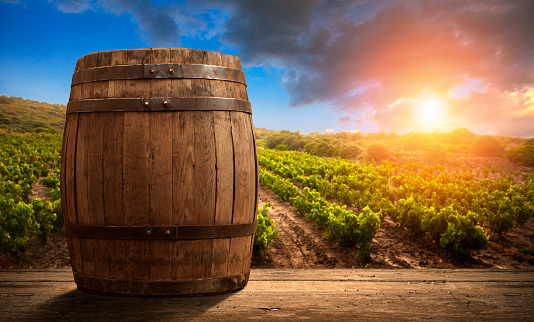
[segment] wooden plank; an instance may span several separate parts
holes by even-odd
[[[190,79],[172,79],[171,82],[172,89],[171,90],[172,97],[193,97],[192,88],[192,80]]]
[[[242,113],[231,113],[232,133],[235,163],[234,165],[235,171],[235,188],[233,217],[232,223],[244,223],[251,222],[254,216],[255,190],[255,163],[251,133],[250,132],[250,123],[247,123],[248,114]],[[244,237],[232,238],[230,248],[230,260],[228,270],[229,274],[237,274],[247,272],[250,268],[250,256],[251,236]]]
[[[198,225],[213,225],[215,216],[216,188],[216,181],[215,167],[216,163],[215,148],[215,138],[213,112],[208,112],[199,111],[192,112],[193,116],[194,132],[194,183],[193,188],[195,192],[194,197],[195,220],[194,223]]]
[[[194,193],[194,201],[195,225],[215,225],[216,203],[216,177],[215,168],[216,164],[214,122],[213,112],[193,112],[194,128],[194,183],[193,187]],[[212,260],[214,244],[214,239],[203,239],[196,241],[193,251],[196,256],[193,255],[192,264],[195,268],[196,278],[206,278],[211,276]]]
[[[77,209],[76,200],[76,149],[78,122],[78,114],[68,114],[66,117],[64,139],[63,144],[61,178],[61,192],[63,215],[65,224],[77,224],[77,217],[76,213]],[[69,237],[67,241],[72,267],[77,271],[81,271],[81,256],[78,242]]]
[[[102,81],[94,82],[94,98],[107,98],[108,96],[109,85],[109,81],[105,80],[107,81]]]
[[[217,164],[216,171],[216,206],[215,225],[231,224],[233,213],[234,181],[234,156],[231,127],[229,112],[214,112],[215,140],[216,160]],[[214,240],[213,250],[212,277],[219,277],[226,276],[228,269],[228,265],[230,249],[230,238],[221,238]]]
[[[207,51],[206,54],[206,59],[205,64],[209,65],[222,66],[222,62],[221,55],[219,52]]]
[[[184,62],[184,57],[183,53],[184,49],[180,48],[172,48],[170,49],[169,58],[169,62],[172,63],[183,64]]]
[[[88,223],[94,225],[105,225],[104,198],[103,161],[104,155],[103,146],[104,126],[107,113],[89,113],[89,130],[87,147],[88,159],[87,165],[88,177],[88,204],[87,213]],[[114,264],[108,262],[107,246],[105,240],[95,239],[90,240],[85,240],[84,243],[91,243],[92,256],[96,275],[104,277],[109,277],[109,267]]]
[[[124,113],[106,113],[103,122],[103,190],[105,221],[105,225],[125,225],[123,185],[123,158],[124,124]],[[126,259],[125,242],[122,240],[105,240],[107,251],[109,267],[109,277],[114,278],[126,278],[126,268],[127,264]]]
[[[152,49],[129,49],[131,50],[126,50],[127,64],[131,65],[140,64],[148,64],[152,63]]]
[[[171,113],[161,112],[156,113],[149,113],[150,131],[150,151],[149,166],[150,216],[149,220],[151,225],[168,225],[172,224],[172,192],[173,188],[172,165],[172,143],[172,128],[173,122]]]
[[[250,123],[247,124],[248,114],[235,112],[231,112],[232,134],[234,151],[235,165],[235,185],[234,212],[233,223],[245,223],[250,222],[252,217],[250,213],[255,195],[255,170],[252,137],[250,131]]]
[[[221,62],[222,66],[227,67],[233,68],[234,64],[233,63],[233,56],[225,54],[221,54]]]
[[[69,101],[82,99],[82,90],[83,84],[79,84],[71,86],[71,91]]]
[[[63,167],[61,170],[61,178],[63,185],[61,186],[62,200],[65,204],[63,211],[64,220],[66,224],[77,223],[76,208],[76,148],[78,124],[78,114],[68,114],[66,118],[63,151],[62,156],[62,163]]]
[[[153,48],[152,51],[151,55],[152,55],[151,59],[151,63],[156,64],[170,63],[171,49],[169,48]]]
[[[79,224],[90,224],[90,220],[87,215],[88,211],[88,155],[87,150],[89,142],[89,132],[90,114],[84,113],[80,113],[78,116],[78,125],[75,163],[76,161],[75,180],[76,203],[77,209],[76,211]]]
[[[252,270],[249,283],[242,291],[214,296],[177,298],[136,298],[95,295],[76,290],[71,270],[0,270],[0,316],[8,320],[40,321],[53,319],[104,321],[119,318],[125,320],[152,320],[155,310],[176,320],[243,320],[247,319],[276,320],[304,319],[309,320],[369,320],[373,321],[396,320],[497,320],[501,321],[530,320],[534,313],[532,302],[534,297],[534,270],[493,270],[475,269],[449,270],[431,269],[369,270],[363,269],[341,270],[284,270],[258,269]]]
[[[111,66],[122,65],[128,64],[127,63],[127,52],[124,50],[115,50],[111,52]]]
[[[88,113],[88,129],[87,154],[87,185],[88,193],[87,197],[88,201],[87,214],[87,223],[94,225],[101,225],[105,224],[104,215],[103,164],[103,146],[104,124],[107,113]]]
[[[129,226],[144,226],[149,225],[149,151],[149,114],[140,112],[130,112],[124,114],[123,170],[123,185],[124,199],[125,221]],[[149,250],[149,242],[144,240],[135,240],[131,241],[125,241],[128,265],[127,270],[128,277],[134,279],[149,279],[149,264],[146,259],[150,257]]]
[[[232,82],[225,81],[226,87],[226,97],[231,98],[239,98],[239,84]]]
[[[79,240],[79,238],[72,237],[68,237],[67,240],[69,250],[70,260],[73,271],[83,273],[82,258],[81,250]]]
[[[80,85],[82,85],[82,99],[90,99],[94,98],[94,83],[92,82],[88,83],[84,83]]]
[[[150,198],[150,211],[149,215],[150,225],[172,225],[172,209],[173,205],[172,200],[173,183],[172,170],[172,128],[173,122],[171,113],[163,112],[149,113],[150,127],[150,156],[149,160],[150,178],[149,192]],[[154,240],[150,242],[150,280],[169,280],[171,277],[171,263],[172,243],[167,240]]]
[[[112,52],[110,51],[104,51],[102,52],[101,53],[101,58],[100,63],[98,66],[102,67],[103,66],[111,66],[112,56]]]
[[[89,188],[88,183],[89,169],[88,150],[90,143],[90,124],[91,114],[83,113],[78,114],[78,131],[76,149],[76,194],[77,214],[78,224],[87,225],[92,224],[89,214]],[[92,246],[90,239],[80,238],[73,238],[72,241],[74,244],[79,245],[79,250],[81,257],[79,272],[89,275],[94,275],[95,270]]]
[[[244,130],[246,133],[246,139],[243,143],[248,150],[246,154],[250,156],[246,161],[247,173],[247,177],[248,197],[245,206],[247,221],[252,222],[255,220],[257,208],[258,184],[257,179],[258,181],[257,173],[258,175],[257,163],[256,148],[253,134],[252,115],[241,113],[244,117]],[[243,272],[248,272],[250,268],[254,237],[253,235],[246,237],[244,253]]]
[[[149,97],[150,93],[150,88],[151,80],[145,79],[138,80],[125,80],[125,91],[119,96],[116,91],[115,93],[118,97],[129,98],[144,98]]]
[[[187,112],[177,112],[173,114],[173,148],[172,146],[173,155],[173,225],[191,225],[195,224],[194,203],[194,192],[192,188],[194,184],[194,126],[192,113]]]
[[[123,169],[124,113],[104,113],[105,117],[103,121],[103,178],[105,223],[111,225],[125,225],[124,212],[123,177]]]

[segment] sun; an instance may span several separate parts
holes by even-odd
[[[416,117],[419,122],[423,125],[427,127],[435,127],[440,125],[444,121],[445,113],[446,109],[445,104],[442,100],[436,97],[426,97],[421,99],[420,99],[417,105]]]

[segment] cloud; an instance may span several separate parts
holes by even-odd
[[[344,124],[352,122],[351,121],[351,117],[349,116],[345,116],[347,117],[339,117],[337,120],[338,123]]]
[[[328,0],[267,0],[263,1],[189,0],[159,6],[148,0],[51,0],[59,10],[66,12],[81,12],[89,10],[101,10],[118,15],[126,13],[139,25],[139,31],[154,46],[177,46],[184,35],[196,38],[216,38],[226,45],[235,48],[246,66],[276,66],[284,69],[283,83],[290,96],[290,105],[327,104],[336,109],[359,116],[356,122],[373,120],[382,130],[392,129],[405,131],[414,126],[409,101],[428,91],[446,97],[454,115],[460,110],[470,112],[450,119],[460,128],[476,123],[500,134],[519,133],[534,136],[534,128],[528,120],[531,114],[519,116],[513,113],[523,104],[534,104],[526,99],[523,103],[506,96],[529,92],[534,85],[534,0],[436,0],[432,1],[416,0],[356,0],[350,1]],[[458,98],[448,97],[451,90],[469,79],[479,80],[477,86],[488,90]],[[498,114],[502,119],[492,118],[489,110]],[[393,108],[394,102],[403,102]]]
[[[335,130],[331,128],[326,128],[324,132],[327,133],[334,133],[335,131]]]
[[[95,11],[99,10],[117,15],[126,14],[130,15],[132,19],[139,27],[139,33],[146,38],[151,45],[158,46],[176,46],[180,41],[181,33],[179,27],[179,23],[188,22],[187,19],[183,19],[179,6],[156,6],[149,0],[48,0],[59,10],[66,13],[80,13],[91,10]],[[202,22],[201,26],[205,25]]]

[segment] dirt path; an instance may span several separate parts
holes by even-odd
[[[274,219],[279,235],[267,249],[260,258],[256,258],[252,267],[273,268],[346,268],[359,267],[358,261],[353,258],[353,249],[347,248],[340,250],[341,247],[337,245],[337,241],[324,236],[325,231],[317,226],[306,217],[294,213],[293,208],[288,202],[282,201],[270,190],[260,184],[259,197],[259,204],[262,205],[266,202],[272,203],[268,213],[270,217]]]

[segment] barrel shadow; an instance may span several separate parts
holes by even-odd
[[[57,296],[40,304],[32,310],[32,313],[28,316],[28,320],[43,321],[47,320],[74,321],[104,321],[113,320],[146,321],[188,320],[201,318],[202,314],[209,310],[218,310],[220,305],[223,313],[221,302],[229,300],[237,292],[216,295],[184,297],[152,297],[148,298],[132,297],[121,297],[88,293],[76,289]]]

